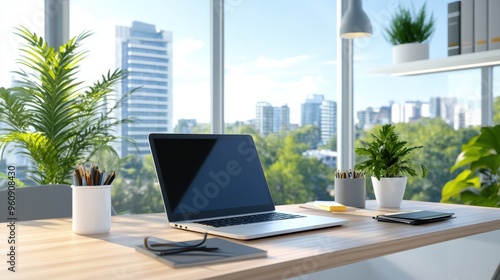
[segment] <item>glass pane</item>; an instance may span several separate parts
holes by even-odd
[[[208,131],[210,116],[210,80],[209,0],[191,0],[185,1],[169,0],[123,1],[114,0],[104,1],[71,0],[71,36],[76,36],[87,29],[94,33],[85,41],[84,48],[90,51],[82,66],[79,78],[87,83],[94,82],[110,69],[120,68],[127,71],[127,76],[117,90],[116,100],[108,101],[110,105],[132,89],[136,90],[116,113],[119,118],[133,118],[134,122],[120,127],[115,131],[118,135],[134,140],[135,144],[128,144],[127,139],[117,144],[116,149],[122,157],[120,175],[113,185],[113,201],[115,209],[120,213],[127,212],[156,212],[163,211],[163,203],[159,194],[147,137],[149,133],[181,132],[188,133]],[[100,161],[109,166],[119,166],[108,158],[101,156]]]
[[[25,27],[42,36],[44,35],[44,1],[42,0],[37,1],[29,0],[21,0],[19,1],[13,1],[2,4],[2,9],[0,9],[0,17],[1,21],[0,26],[0,31],[2,35],[0,42],[0,87],[11,87],[13,80],[13,74],[10,73],[18,68],[15,62],[19,55],[20,54],[18,50],[20,40],[18,36],[15,35],[15,28]]]
[[[0,43],[0,87],[7,88],[15,86],[15,75],[11,72],[19,70],[20,65],[15,62],[21,55],[19,48],[22,41],[19,36],[15,35],[16,28],[25,27],[39,35],[44,36],[44,23],[45,17],[43,0],[36,1],[30,0],[22,0],[18,1],[11,1],[2,3],[2,9],[0,9],[0,32],[1,36]],[[33,181],[29,180],[27,177],[26,167],[29,163],[26,157],[20,153],[19,149],[15,148],[14,150],[7,149],[6,153],[3,153],[0,165],[0,172],[5,172],[6,168],[6,164],[15,166],[17,170],[17,178],[27,184],[32,185]],[[2,184],[1,189],[6,188],[8,184]],[[6,124],[0,123],[0,127]],[[12,148],[12,144],[8,147]]]
[[[392,45],[387,41],[384,30],[387,20],[398,6],[419,9],[426,2],[428,14],[432,13],[436,19],[434,32],[429,41],[429,59],[435,59],[447,57],[447,25],[447,3],[440,1],[410,1],[402,0],[390,5],[385,1],[365,1],[364,6],[374,26],[374,33],[372,37],[354,42],[354,103],[357,122],[357,141],[355,146],[360,146],[359,139],[366,140],[370,134],[376,132],[381,124],[394,123],[402,139],[413,145],[423,145],[425,149],[416,154],[416,159],[428,166],[430,173],[426,178],[417,177],[409,177],[404,199],[431,201],[441,201],[441,190],[445,183],[455,177],[457,172],[450,174],[450,169],[460,152],[460,146],[476,134],[481,123],[481,71],[477,69],[415,76],[399,77],[373,73],[373,69],[392,64]],[[374,198],[370,180],[367,180],[367,190],[370,198]],[[359,156],[355,162],[361,162]]]
[[[225,124],[227,133],[249,133],[253,135],[265,170],[266,176],[276,204],[297,203],[317,199],[332,199],[327,190],[332,187],[331,169],[335,168],[336,150],[336,90],[335,85],[336,61],[336,2],[320,0],[311,1],[291,0],[261,1],[255,0],[227,2],[225,17]]]

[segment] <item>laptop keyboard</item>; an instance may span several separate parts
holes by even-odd
[[[293,214],[274,212],[270,212],[272,213],[267,213],[257,214],[245,216],[226,218],[217,219],[200,221],[194,222],[201,224],[214,227],[222,227],[238,225],[255,223],[271,221],[290,219],[304,217],[304,216]]]

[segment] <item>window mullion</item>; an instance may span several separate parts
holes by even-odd
[[[224,0],[211,0],[211,70],[211,133],[224,133]]]
[[[49,46],[57,48],[65,43],[69,40],[69,0],[45,0],[44,6],[45,12],[45,39]]]

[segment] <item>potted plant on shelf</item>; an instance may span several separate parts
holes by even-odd
[[[10,147],[17,147],[19,152],[25,155],[31,163],[31,170],[28,170],[29,177],[39,185],[70,184],[71,173],[76,163],[87,162],[96,154],[107,152],[112,156],[119,157],[111,145],[121,137],[113,134],[113,130],[123,124],[131,121],[131,119],[114,117],[115,112],[123,102],[133,91],[124,94],[122,98],[114,98],[114,89],[124,76],[122,70],[109,71],[92,85],[86,86],[78,77],[79,67],[87,52],[80,50],[81,44],[91,33],[84,32],[56,49],[47,45],[43,38],[21,26],[16,33],[23,40],[20,49],[21,55],[18,62],[21,67],[16,73],[17,86],[8,89],[0,88],[0,120],[4,123],[0,136],[0,147],[2,151]],[[109,102],[115,100],[114,104]]]
[[[460,203],[483,206],[496,207],[500,207],[500,196],[499,192],[500,188],[500,124],[493,127],[482,127],[480,134],[470,139],[469,142],[462,146],[462,151],[458,156],[455,164],[451,167],[450,172],[453,172],[458,169],[463,167],[467,167],[453,179],[447,182],[442,189],[442,202],[449,202]]]
[[[423,177],[427,176],[428,169],[421,163],[409,157],[412,152],[424,146],[407,146],[407,142],[399,139],[399,135],[394,131],[395,127],[389,123],[380,128],[378,135],[371,134],[373,140],[369,142],[361,141],[363,147],[355,148],[355,153],[368,158],[354,167],[358,170],[361,170],[372,175],[371,179],[377,203],[381,207],[398,208],[401,204],[406,186],[407,177],[405,175],[414,176],[418,175],[414,167],[419,166]]]
[[[429,47],[427,41],[433,32],[434,28],[435,20],[432,13],[428,19],[426,11],[426,5],[424,4],[420,10],[416,13],[400,6],[399,8],[390,20],[389,26],[385,28],[386,38],[393,46],[393,64],[418,60],[429,59]]]

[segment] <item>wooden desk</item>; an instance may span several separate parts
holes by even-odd
[[[349,264],[393,253],[450,240],[500,229],[500,209],[408,201],[403,201],[402,210],[426,209],[455,212],[458,218],[433,224],[414,226],[378,222],[366,216],[342,214],[333,214],[300,208],[296,205],[281,206],[277,208],[291,211],[313,213],[343,217],[349,220],[349,225],[242,242],[268,251],[268,258],[257,259],[199,267],[175,269],[136,252],[134,246],[140,244],[146,235],[177,241],[201,238],[201,234],[169,228],[165,214],[152,214],[113,216],[111,233],[91,236],[81,236],[73,233],[71,227],[71,219],[52,219],[20,222],[16,223],[16,240],[17,248],[15,273],[9,272],[5,260],[7,248],[8,224],[2,222],[0,232],[0,252],[3,257],[0,263],[0,279],[157,279],[193,279],[206,278],[229,279],[282,279]],[[375,201],[369,201],[366,209],[376,209]]]

